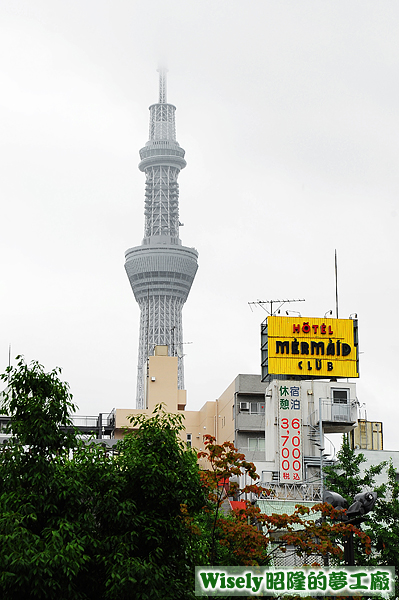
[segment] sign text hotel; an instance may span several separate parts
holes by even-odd
[[[267,320],[267,334],[268,374],[295,375],[310,377],[358,377],[358,355],[357,341],[355,337],[355,321],[348,319],[331,319],[271,316]]]

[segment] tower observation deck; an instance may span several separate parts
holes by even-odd
[[[181,169],[186,166],[185,153],[176,140],[175,121],[175,106],[166,102],[166,70],[159,69],[159,102],[150,106],[149,140],[141,150],[139,168],[146,176],[144,237],[141,245],[128,249],[125,254],[125,268],[136,300],[140,308],[140,323],[137,386],[137,408],[146,408],[147,365],[149,356],[153,354],[156,345],[167,345],[170,356],[178,356],[178,389],[184,389],[182,309],[191,288],[198,266],[197,262],[198,254],[195,249],[183,246],[179,236],[179,188],[177,180]]]

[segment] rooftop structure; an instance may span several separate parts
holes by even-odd
[[[178,356],[178,389],[184,389],[182,309],[191,288],[198,267],[197,260],[198,254],[195,249],[183,246],[179,236],[179,188],[177,180],[181,169],[186,166],[185,153],[176,140],[175,121],[175,106],[166,102],[166,69],[159,69],[159,102],[149,107],[150,115],[149,140],[141,150],[139,168],[146,176],[144,238],[141,245],[128,249],[125,254],[125,267],[135,298],[139,305],[141,313],[140,322],[136,405],[139,410],[147,408],[148,364],[148,357],[153,355],[155,346],[168,346],[170,356]]]

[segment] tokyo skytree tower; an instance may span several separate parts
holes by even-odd
[[[136,300],[140,308],[140,324],[137,387],[137,408],[146,408],[147,370],[148,356],[153,355],[155,345],[167,345],[169,356],[178,356],[178,389],[184,389],[182,309],[191,288],[198,266],[197,262],[198,254],[195,249],[183,246],[179,236],[179,187],[177,181],[180,170],[186,166],[185,153],[176,140],[175,121],[175,107],[166,101],[166,69],[159,69],[159,103],[149,106],[150,114],[149,140],[141,150],[139,168],[146,176],[144,237],[141,245],[128,249],[125,254],[125,268]]]

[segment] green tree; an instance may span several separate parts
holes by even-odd
[[[17,366],[8,368],[2,378],[8,384],[0,405],[1,412],[10,416],[11,441],[0,451],[0,565],[0,597],[4,600],[57,599],[61,600],[122,599],[190,598],[193,594],[193,565],[201,562],[201,535],[193,524],[193,518],[203,507],[205,499],[198,472],[195,453],[180,442],[178,433],[182,425],[179,417],[165,414],[159,406],[150,419],[140,416],[132,421],[140,429],[127,435],[118,445],[116,453],[111,455],[100,444],[87,445],[80,441],[71,424],[69,413],[74,408],[67,384],[60,381],[58,368],[48,374],[37,362],[27,365],[19,356]]]
[[[364,453],[358,453],[350,447],[348,436],[344,435],[341,447],[337,455],[338,461],[334,466],[324,468],[326,489],[339,493],[346,499],[349,507],[353,502],[355,495],[366,490],[372,490],[377,492],[377,501],[373,509],[365,518],[363,523],[359,526],[370,539],[372,551],[366,554],[363,546],[355,540],[355,565],[376,564],[395,565],[399,562],[384,562],[384,557],[398,561],[399,533],[399,518],[398,485],[396,481],[396,475],[392,465],[387,469],[388,483],[376,486],[375,477],[383,472],[387,465],[386,460],[376,465],[372,465],[366,469],[361,468],[366,461]]]
[[[135,575],[141,587],[148,587],[148,598],[190,598],[194,588],[194,567],[206,558],[201,555],[200,544],[201,531],[193,523],[192,518],[201,512],[205,504],[205,494],[200,480],[196,453],[180,440],[179,433],[184,427],[182,423],[183,415],[165,413],[161,406],[157,406],[152,417],[148,418],[143,414],[132,416],[131,423],[138,430],[125,436],[118,446],[119,454],[117,459],[118,467],[125,476],[127,496],[134,501],[136,513],[140,517],[139,548],[137,559],[139,567]],[[158,580],[153,581],[155,572]]]
[[[383,487],[375,488],[375,477],[381,473],[386,465],[386,461],[376,465],[372,465],[362,472],[361,466],[367,461],[363,453],[358,453],[350,447],[348,435],[344,434],[341,447],[337,454],[337,461],[335,465],[330,467],[324,467],[323,471],[325,478],[325,488],[331,491],[338,493],[346,499],[349,507],[353,503],[353,499],[356,494],[363,492],[365,488],[373,488],[380,497],[385,492]]]
[[[397,474],[391,462],[388,466],[387,471],[387,482],[385,485],[384,495],[378,499],[373,511],[368,515],[368,519],[363,525],[363,529],[370,536],[373,551],[370,554],[362,558],[362,564],[366,565],[389,566],[395,566],[399,565],[399,483],[397,478]],[[395,597],[399,597],[399,575],[397,571],[396,576],[396,590]]]
[[[337,455],[338,461],[336,465],[326,468],[326,487],[332,491],[337,492],[347,499],[348,505],[352,504],[354,496],[368,488],[377,491],[377,500],[373,509],[366,517],[361,526],[362,532],[370,538],[371,552],[365,552],[363,547],[355,542],[355,563],[360,566],[366,565],[395,566],[399,565],[399,484],[396,472],[391,462],[388,466],[386,461],[371,466],[362,472],[361,466],[366,462],[364,453],[357,453],[351,449],[347,436],[344,436],[341,448]],[[375,476],[381,474],[386,468],[387,482],[379,486],[375,486]],[[395,597],[399,597],[399,581],[397,573],[396,578],[396,592]]]
[[[11,417],[9,429],[12,435],[8,444],[2,448],[0,456],[0,479],[2,483],[0,498],[0,589],[2,598],[50,598],[58,595],[62,598],[84,597],[84,589],[75,586],[75,578],[85,567],[89,559],[81,542],[87,530],[80,530],[80,502],[85,503],[79,475],[70,472],[70,455],[77,442],[68,413],[74,408],[68,386],[59,380],[59,368],[45,374],[43,367],[36,362],[26,365],[22,357],[17,357],[17,366],[8,368],[2,378],[7,383],[7,387],[1,398],[1,412]]]
[[[22,356],[17,356],[17,367],[8,367],[1,378],[7,385],[1,400],[1,412],[11,417],[10,430],[22,446],[29,446],[30,452],[36,456],[47,456],[54,452],[74,446],[76,437],[69,414],[77,408],[72,402],[72,397],[67,383],[60,381],[59,376],[61,371],[58,367],[46,374],[43,367],[34,360],[28,367]]]
[[[399,483],[397,478],[397,474],[391,462],[387,470],[387,480],[384,497],[379,499],[364,528],[370,536],[372,541],[374,551],[370,556],[367,564],[384,565],[399,565]]]

